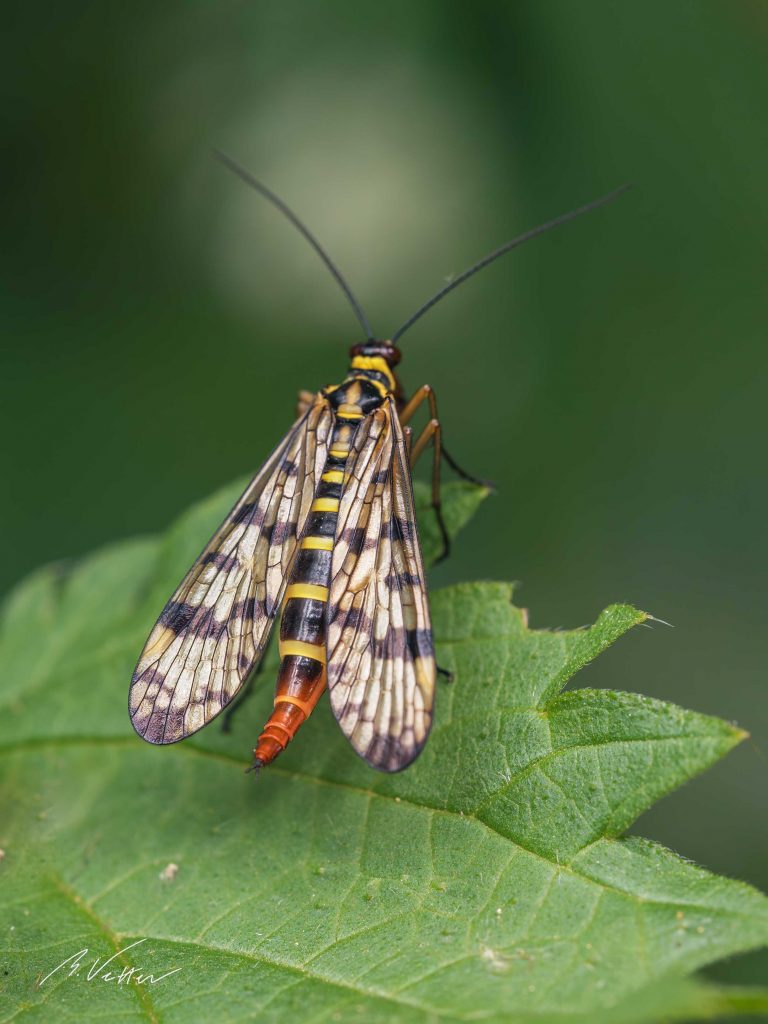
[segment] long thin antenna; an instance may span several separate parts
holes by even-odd
[[[632,184],[626,184],[604,196],[545,223],[519,236],[503,245],[450,281],[417,310],[391,337],[392,342],[396,342],[414,323],[446,295],[480,270],[487,266],[501,256],[531,239],[597,208],[611,202],[632,187]]]
[[[304,237],[318,254],[345,294],[357,317],[368,340],[373,340],[373,334],[366,316],[343,276],[321,244],[284,201],[259,181],[248,171],[234,160],[214,147],[213,152],[217,159],[247,184],[253,188],[282,212]]]

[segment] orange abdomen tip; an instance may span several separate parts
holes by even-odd
[[[281,663],[274,709],[259,738],[254,751],[254,764],[259,763],[259,767],[268,765],[283,751],[317,704],[326,686],[326,674],[324,664],[307,657],[286,654]]]

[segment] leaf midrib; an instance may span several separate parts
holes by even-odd
[[[88,902],[77,894],[73,888],[57,875],[48,876],[56,890],[69,902],[99,931],[113,949],[116,955],[115,959],[123,968],[135,966],[125,952],[120,949],[120,938],[94,911]],[[144,986],[136,984],[127,986],[133,993],[138,1001],[139,1007],[151,1024],[159,1024],[160,1019],[156,1013],[148,991]],[[58,986],[53,986],[43,997],[43,1002],[47,1002],[48,996],[56,992]],[[6,1019],[12,1021],[13,1017]]]

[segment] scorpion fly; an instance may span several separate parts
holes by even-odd
[[[273,711],[254,747],[252,769],[268,765],[285,749],[328,688],[332,712],[355,751],[373,768],[393,773],[410,765],[425,745],[432,721],[437,671],[422,557],[415,519],[411,469],[428,446],[432,445],[432,502],[447,553],[448,539],[440,509],[440,459],[465,476],[444,448],[434,391],[425,384],[406,401],[396,371],[401,356],[396,341],[431,307],[470,276],[525,241],[614,199],[626,186],[517,237],[453,279],[424,304],[387,340],[377,340],[347,283],[318,241],[282,200],[225,155],[216,156],[285,215],[314,248],[346,295],[367,339],[351,347],[349,369],[341,383],[299,395],[297,419],[229,513],[164,608],[142,652],[132,680],[129,707],[134,730],[151,744],[170,744],[194,734],[228,707],[263,657],[275,619],[281,613],[278,674]],[[430,419],[420,434],[412,438],[410,420],[425,402]]]

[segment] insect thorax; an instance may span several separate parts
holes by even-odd
[[[341,384],[324,389],[324,393],[327,397],[332,407],[337,410],[342,406],[358,409],[365,416],[381,405],[383,401],[394,394],[396,387],[396,380],[384,358],[356,355],[352,359],[348,374]]]

